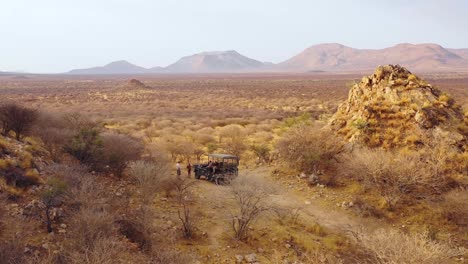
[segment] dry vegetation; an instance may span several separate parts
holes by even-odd
[[[0,93],[5,103],[0,109],[3,133],[0,139],[0,220],[0,263],[237,263],[412,263],[446,263],[463,260],[468,239],[467,222],[468,153],[445,147],[441,138],[414,148],[373,148],[348,145],[326,125],[342,101],[346,99],[349,86],[360,76],[312,74],[307,75],[263,76],[245,75],[221,76],[141,76],[142,84],[128,86],[126,77],[84,79],[79,77],[37,76],[30,79],[0,78]],[[239,155],[241,163],[241,176],[229,186],[220,186],[187,178],[175,176],[174,161],[198,163],[208,153],[223,152]],[[468,118],[468,80],[466,76],[428,75],[428,81],[451,95],[438,99],[447,103],[454,97]],[[336,226],[327,225],[326,217],[309,208],[311,193],[315,198],[314,205],[331,211],[337,201],[347,201],[338,214],[357,223],[365,218],[384,227],[347,232],[345,219]],[[391,130],[378,132],[393,138],[398,131]],[[365,123],[353,122],[356,129],[369,126]],[[301,204],[285,204],[281,201],[297,201]],[[12,121],[22,121],[20,126],[11,126]],[[15,113],[25,118],[7,118]],[[459,131],[466,129],[460,124]]]

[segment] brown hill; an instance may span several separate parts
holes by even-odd
[[[115,61],[103,66],[84,69],[75,69],[68,72],[68,74],[85,75],[90,75],[103,74],[101,75],[110,74],[140,74],[148,72],[145,68],[135,65],[123,60],[119,61]]]
[[[233,50],[228,51],[204,52],[181,58],[181,59],[165,68],[166,71],[176,73],[196,73],[219,72],[239,72],[257,70],[265,66],[262,62],[244,56]]]
[[[339,107],[332,120],[331,126],[348,140],[352,142],[362,142],[371,147],[383,147],[387,148],[407,146],[411,147],[427,143],[431,140],[441,136],[449,142],[463,149],[467,147],[466,139],[468,135],[467,120],[463,121],[463,114],[460,106],[450,97],[410,72],[401,66],[388,65],[378,67],[372,76],[363,77],[360,83],[356,83],[349,92],[348,100]]]
[[[316,70],[333,71],[363,71],[372,70],[376,65],[397,64],[411,68],[417,71],[444,71],[468,69],[468,60],[436,44],[401,44],[388,48],[378,50],[376,49],[357,49],[338,44],[320,44],[309,48],[290,59],[277,65],[277,69],[288,71],[312,71]]]

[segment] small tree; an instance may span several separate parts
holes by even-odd
[[[271,192],[264,183],[261,182],[257,179],[250,177],[242,176],[244,177],[239,177],[232,182],[232,194],[237,207],[237,211],[230,211],[232,228],[235,234],[235,238],[239,240],[244,240],[248,238],[249,226],[263,213],[272,207],[266,202],[266,199]]]
[[[268,145],[264,144],[261,144],[259,145],[254,144],[250,146],[250,150],[257,156],[259,162],[262,162],[269,163],[270,159],[270,151],[271,151]]]
[[[179,204],[178,217],[182,224],[183,234],[185,238],[192,238],[195,226],[193,222],[193,217],[192,217],[190,205],[191,201],[191,191],[197,182],[189,179],[183,178],[176,178],[172,180],[177,196],[176,197]]]
[[[53,231],[52,226],[51,209],[59,203],[60,203],[63,198],[66,191],[67,185],[61,180],[57,178],[53,178],[48,181],[46,189],[41,193],[41,199],[44,206],[46,220],[45,221],[47,228],[47,232],[51,233]]]
[[[228,153],[236,156],[240,159],[242,155],[245,151],[247,149],[247,145],[245,143],[243,138],[237,137],[239,138],[229,138],[225,139],[222,145],[222,148]]]
[[[24,134],[31,128],[38,115],[36,110],[31,109],[20,106],[16,104],[7,104],[0,107],[0,119],[2,126],[2,132],[5,136],[11,131],[15,132],[16,139],[19,141]]]

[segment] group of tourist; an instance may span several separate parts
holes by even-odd
[[[178,177],[180,177],[182,173],[181,172],[181,167],[182,169],[181,163],[179,160],[176,164],[176,172]],[[192,163],[191,165],[190,160],[186,166],[187,173],[187,177],[191,177],[192,167]]]

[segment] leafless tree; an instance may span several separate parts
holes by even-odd
[[[176,196],[179,206],[178,213],[178,217],[182,224],[183,234],[185,238],[192,238],[195,226],[193,217],[191,211],[191,204],[193,201],[193,197],[191,194],[193,188],[197,182],[193,180],[182,177],[173,178],[172,182],[177,195]]]
[[[231,225],[236,239],[243,240],[247,239],[250,225],[257,220],[261,214],[271,209],[272,207],[267,201],[267,197],[273,190],[271,186],[267,186],[264,182],[256,178],[243,175],[239,177],[232,182],[232,193],[237,210],[230,212],[231,218]]]

